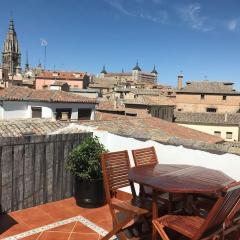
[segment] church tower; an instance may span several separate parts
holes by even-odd
[[[132,69],[132,80],[135,82],[141,81],[141,67],[140,69],[139,65],[137,60],[136,66]]]
[[[153,70],[151,71],[151,75],[152,73],[155,77],[154,84],[157,84],[158,80],[158,73],[156,69],[156,67],[154,64]]]
[[[14,27],[14,23],[12,17],[9,24],[9,28],[6,39],[5,38],[4,46],[2,54],[2,67],[3,69],[7,69],[10,75],[16,75],[20,73],[21,69],[20,64],[21,66],[21,55],[19,45],[17,38],[17,35]]]

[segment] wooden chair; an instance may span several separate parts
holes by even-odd
[[[215,204],[209,213],[206,219],[198,216],[167,215],[157,219],[153,220],[153,224],[163,240],[170,240],[170,239],[164,229],[166,227],[171,229],[179,233],[192,240],[196,240],[219,239],[224,239],[224,235],[232,231],[236,228],[239,228],[239,222],[234,227],[234,217],[240,208],[240,182],[229,185],[223,191],[222,196],[220,196]]]
[[[133,150],[132,151],[133,157],[135,165],[135,166],[139,166],[149,164],[157,164],[158,162],[158,160],[156,152],[154,147],[153,146],[151,147],[144,148]]]
[[[104,185],[107,203],[109,204],[110,211],[113,219],[114,226],[113,230],[109,232],[106,236],[101,239],[105,240],[110,239],[114,234],[119,234],[120,239],[126,239],[125,234],[122,232],[127,224],[128,224],[137,217],[141,217],[149,212],[146,208],[151,209],[151,202],[146,202],[136,196],[136,194],[133,183],[130,183],[128,179],[128,173],[130,166],[129,157],[127,151],[119,151],[117,152],[105,153],[101,155],[101,163],[103,175]],[[114,197],[116,197],[117,191],[118,189],[129,186],[130,186],[132,191],[133,196],[133,200],[129,201],[114,201]],[[121,212],[126,214],[124,220],[120,221],[117,216],[116,211]]]
[[[158,160],[156,152],[154,147],[152,146],[153,147],[142,148],[140,149],[132,150],[133,159],[134,159],[135,166],[141,166],[149,164],[157,164],[158,162]],[[182,198],[181,194],[174,194],[164,193],[160,193],[158,197],[159,201],[163,203],[167,206],[169,213],[171,213],[173,209],[173,205],[182,200]],[[152,198],[152,189],[148,187],[144,186],[140,186],[140,194],[145,195],[148,197]]]

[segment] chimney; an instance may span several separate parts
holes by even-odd
[[[183,74],[181,71],[180,74],[179,73],[178,78],[177,89],[180,90],[183,88]]]
[[[113,106],[114,107],[112,108],[117,109],[117,101],[114,97]]]
[[[225,113],[225,117],[224,121],[227,122],[228,120],[228,115],[229,114]]]

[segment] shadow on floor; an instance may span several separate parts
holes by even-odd
[[[7,214],[1,214],[0,217],[0,234],[2,234],[3,233],[14,225],[18,223],[9,215]]]

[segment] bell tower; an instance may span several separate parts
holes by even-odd
[[[2,55],[2,68],[8,70],[9,74],[13,76],[19,74],[21,71],[21,66],[20,68],[21,62],[21,56],[19,44],[17,39],[17,35],[14,27],[14,23],[12,17],[10,20],[9,27],[6,39],[5,40]]]

